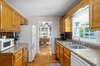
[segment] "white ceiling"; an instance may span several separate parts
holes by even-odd
[[[71,6],[77,2],[79,2],[79,0],[6,0],[12,5],[20,12],[25,16],[27,17],[30,16],[60,16],[64,15],[64,14]]]

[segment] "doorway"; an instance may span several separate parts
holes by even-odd
[[[51,27],[52,23],[53,22],[45,21],[43,22],[41,22],[39,28],[39,44],[40,48],[46,47],[50,47],[51,43],[51,34],[52,28],[51,30],[52,25]]]

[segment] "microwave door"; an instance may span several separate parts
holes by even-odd
[[[3,46],[4,48],[10,46],[11,43],[9,42],[4,42]]]
[[[1,50],[4,50],[10,48],[11,42],[9,40],[8,42],[4,42],[3,45],[3,49]]]

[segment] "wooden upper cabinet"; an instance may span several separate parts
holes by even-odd
[[[71,17],[62,17],[60,23],[60,32],[72,32],[72,22]]]
[[[65,17],[65,32],[72,32],[72,18],[71,17],[67,17],[66,19]]]
[[[64,19],[65,18],[61,17],[60,22],[60,32],[64,32],[65,28],[63,27],[65,27],[64,23]]]
[[[20,16],[21,20],[21,25],[27,25],[28,23],[27,24],[28,21],[24,18],[22,17],[24,16]]]
[[[13,28],[13,31],[20,32],[20,18],[16,12],[13,12],[13,20],[12,24]]]
[[[94,30],[100,30],[100,0],[90,0],[90,28]]]
[[[22,16],[15,10],[5,1],[0,1],[0,8],[1,6],[0,11],[0,32],[20,32],[20,26],[26,24],[27,24],[27,20]]]
[[[11,11],[9,8],[6,3],[2,2],[1,17],[1,31],[4,31],[2,32],[7,31],[7,32],[12,28],[11,17],[11,13],[10,15]]]
[[[21,28],[18,28],[20,24],[17,19],[14,18],[18,17],[14,15],[14,11],[12,11],[12,9],[8,6],[9,5],[4,2],[2,2],[1,16],[1,31],[0,32],[20,32],[17,30]],[[18,23],[18,24],[17,25],[17,23]]]

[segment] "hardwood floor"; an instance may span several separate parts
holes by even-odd
[[[48,66],[53,63],[57,63],[56,58],[55,60],[55,55],[52,55],[49,47],[44,47],[40,49],[40,53],[36,56],[36,58],[32,63],[28,63],[28,66]]]

